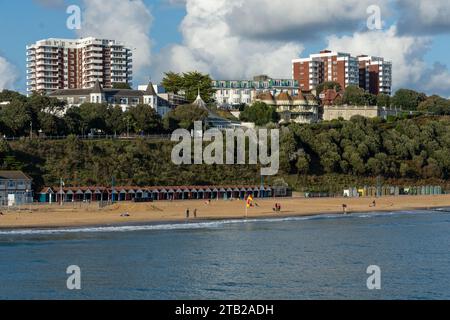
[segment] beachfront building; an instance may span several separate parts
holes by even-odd
[[[273,95],[277,95],[283,92],[287,92],[291,95],[297,95],[299,87],[297,80],[287,79],[274,79],[262,74],[261,76],[256,76],[251,80],[213,80],[213,87],[215,91],[214,98],[219,107],[227,109],[234,109],[241,105],[248,105],[254,102],[258,94],[267,92]]]
[[[269,92],[261,93],[256,97],[255,101],[264,103],[270,106],[276,107],[277,111],[280,115],[280,123],[287,123],[291,122],[303,124],[309,124],[318,122],[319,118],[319,103],[314,94],[299,91],[297,95],[293,96],[286,92],[283,92],[275,96]]]
[[[32,186],[32,179],[21,171],[0,171],[0,206],[10,206],[8,207],[16,206],[32,202],[33,201]]]
[[[124,112],[131,106],[135,106],[139,104],[143,104],[150,105],[159,114],[163,116],[170,111],[172,107],[171,103],[158,95],[153,84],[150,82],[147,86],[141,87],[141,90],[103,88],[99,81],[96,81],[94,87],[85,89],[68,89],[58,90],[50,93],[48,96],[67,102],[67,107],[78,106],[84,103],[105,103],[111,105],[119,105]]]
[[[119,186],[114,188],[98,187],[48,187],[43,189],[39,195],[39,202],[44,203],[75,202],[89,202],[128,201],[142,202],[147,201],[180,200],[216,200],[243,199],[250,195],[256,198],[269,198],[275,196],[290,196],[290,192],[286,189],[280,191],[278,187],[274,193],[272,186],[248,186],[182,186],[138,187],[127,186],[123,187]]]
[[[132,50],[125,45],[114,40],[98,39],[90,37],[81,39],[56,39],[52,38],[39,41],[26,47],[27,57],[27,91],[30,95],[34,91],[48,93],[56,90],[67,89],[83,89],[92,88],[98,80],[104,88],[111,88],[116,84],[132,84]]]

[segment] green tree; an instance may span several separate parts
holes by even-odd
[[[405,110],[417,110],[418,107],[420,103],[426,100],[426,96],[424,93],[420,93],[413,90],[405,89],[399,89],[392,98],[391,101],[391,105],[396,106],[394,107],[399,107]]]
[[[258,126],[263,126],[269,123],[276,123],[279,121],[280,117],[276,110],[276,108],[268,105],[262,102],[254,102],[251,106],[247,106],[240,114],[240,120],[242,121],[255,123]]]
[[[383,94],[379,94],[377,97],[377,106],[382,107],[390,107],[391,101],[391,97],[389,95]]]
[[[65,127],[64,134],[67,135],[71,134],[75,135],[84,134],[87,129],[85,124],[84,125],[83,119],[80,113],[80,108],[78,107],[72,107],[68,109],[63,118],[63,123],[64,121]]]
[[[132,89],[130,85],[127,83],[114,83],[113,86],[114,89],[128,89],[128,90]]]
[[[324,91],[329,89],[333,89],[337,91],[338,92],[340,92],[342,89],[341,85],[337,82],[331,81],[325,81],[317,86],[316,89],[317,95],[319,95]]]
[[[181,93],[185,94],[187,100],[191,103],[195,100],[198,94],[199,89],[201,96],[206,103],[212,102],[213,98],[214,90],[212,84],[212,80],[210,76],[196,71],[192,71],[194,72],[190,72],[179,74],[172,72],[165,73],[162,83],[167,92]]]
[[[450,100],[448,100],[439,96],[435,95],[428,97],[427,99],[423,101],[419,104],[417,109],[418,111],[427,112],[437,115],[449,115],[450,113]]]
[[[309,174],[310,170],[310,163],[311,159],[309,155],[303,152],[298,156],[298,157],[296,165],[297,171],[299,175],[305,175]]]
[[[169,112],[164,119],[164,129],[171,131],[178,128],[182,128],[190,130],[194,128],[194,122],[199,121],[204,121],[208,116],[208,111],[205,110],[194,105],[182,105]]]
[[[342,99],[344,104],[353,105],[365,105],[366,103],[365,95],[365,91],[357,86],[355,86],[351,85],[346,88]]]
[[[14,100],[18,100],[24,102],[28,101],[27,100],[27,97],[17,92],[4,89],[6,90],[4,90],[0,92],[0,102],[10,102]]]
[[[103,132],[107,132],[107,126],[106,121],[108,113],[108,104],[87,103],[83,103],[79,108],[79,113],[81,117],[82,121],[82,125],[84,134],[88,133],[92,130],[99,130]]]
[[[32,113],[26,103],[19,100],[13,100],[11,103],[5,106],[1,109],[0,116],[1,121],[4,127],[3,130],[4,134],[11,135],[18,137],[26,135],[29,135],[31,127]]]
[[[140,105],[129,107],[128,112],[131,116],[133,120],[133,131],[136,133],[141,133],[150,134],[159,133],[162,127],[161,118],[157,112],[149,105],[144,105],[140,104]]]
[[[120,135],[126,131],[126,126],[124,122],[124,113],[121,107],[117,105],[115,106],[109,106],[105,122],[107,129],[107,133],[110,134]]]

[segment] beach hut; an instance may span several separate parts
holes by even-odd
[[[94,191],[93,195],[93,199],[91,200],[96,201],[102,201],[104,200],[103,195],[103,190],[100,190],[100,188],[96,188]]]
[[[226,191],[227,199],[232,199],[233,197],[233,189],[229,187],[227,187]]]
[[[191,199],[199,199],[199,194],[197,189],[196,188],[192,188],[191,187],[190,192]]]
[[[82,200],[86,201],[91,202],[93,197],[93,193],[91,189],[89,188],[87,188],[84,192],[84,199]]]
[[[74,197],[75,195],[73,191],[74,190],[69,189],[65,194],[65,202],[72,202],[74,201]]]
[[[52,203],[52,197],[54,194],[52,188],[46,188],[42,190],[39,195],[39,202],[44,203]]]
[[[160,193],[159,189],[155,188],[150,191],[151,197],[154,201],[160,200]]]
[[[218,195],[219,191],[217,188],[213,188],[211,194],[211,199],[218,199]]]
[[[144,197],[144,191],[141,189],[137,189],[135,192],[135,199],[143,199]]]
[[[220,188],[218,192],[219,192],[218,197],[220,199],[222,199],[226,200],[227,198],[227,193],[225,188]]]
[[[246,194],[247,192],[246,188],[242,187],[241,186],[240,191],[239,197],[240,199],[244,199],[246,198]]]

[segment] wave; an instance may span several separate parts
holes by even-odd
[[[237,219],[210,221],[193,222],[183,223],[154,224],[142,225],[113,226],[93,227],[71,228],[37,229],[0,230],[0,236],[31,235],[50,235],[65,234],[88,233],[102,233],[148,231],[181,230],[209,229],[220,228],[227,225],[250,223],[270,223],[315,220],[342,219],[367,218],[375,218],[377,217],[404,214],[421,213],[423,211],[400,211],[398,212],[385,212],[355,213],[347,215],[338,214],[318,215],[298,217],[269,218],[251,219]]]

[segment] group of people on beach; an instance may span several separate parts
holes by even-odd
[[[188,208],[186,211],[186,219],[190,219],[190,211]],[[194,209],[193,214],[193,218],[196,219],[197,217],[197,209]]]
[[[343,204],[342,206],[343,212],[343,214],[348,214],[348,208],[347,204]],[[374,200],[369,206],[369,207],[374,208],[377,206],[376,200]]]

